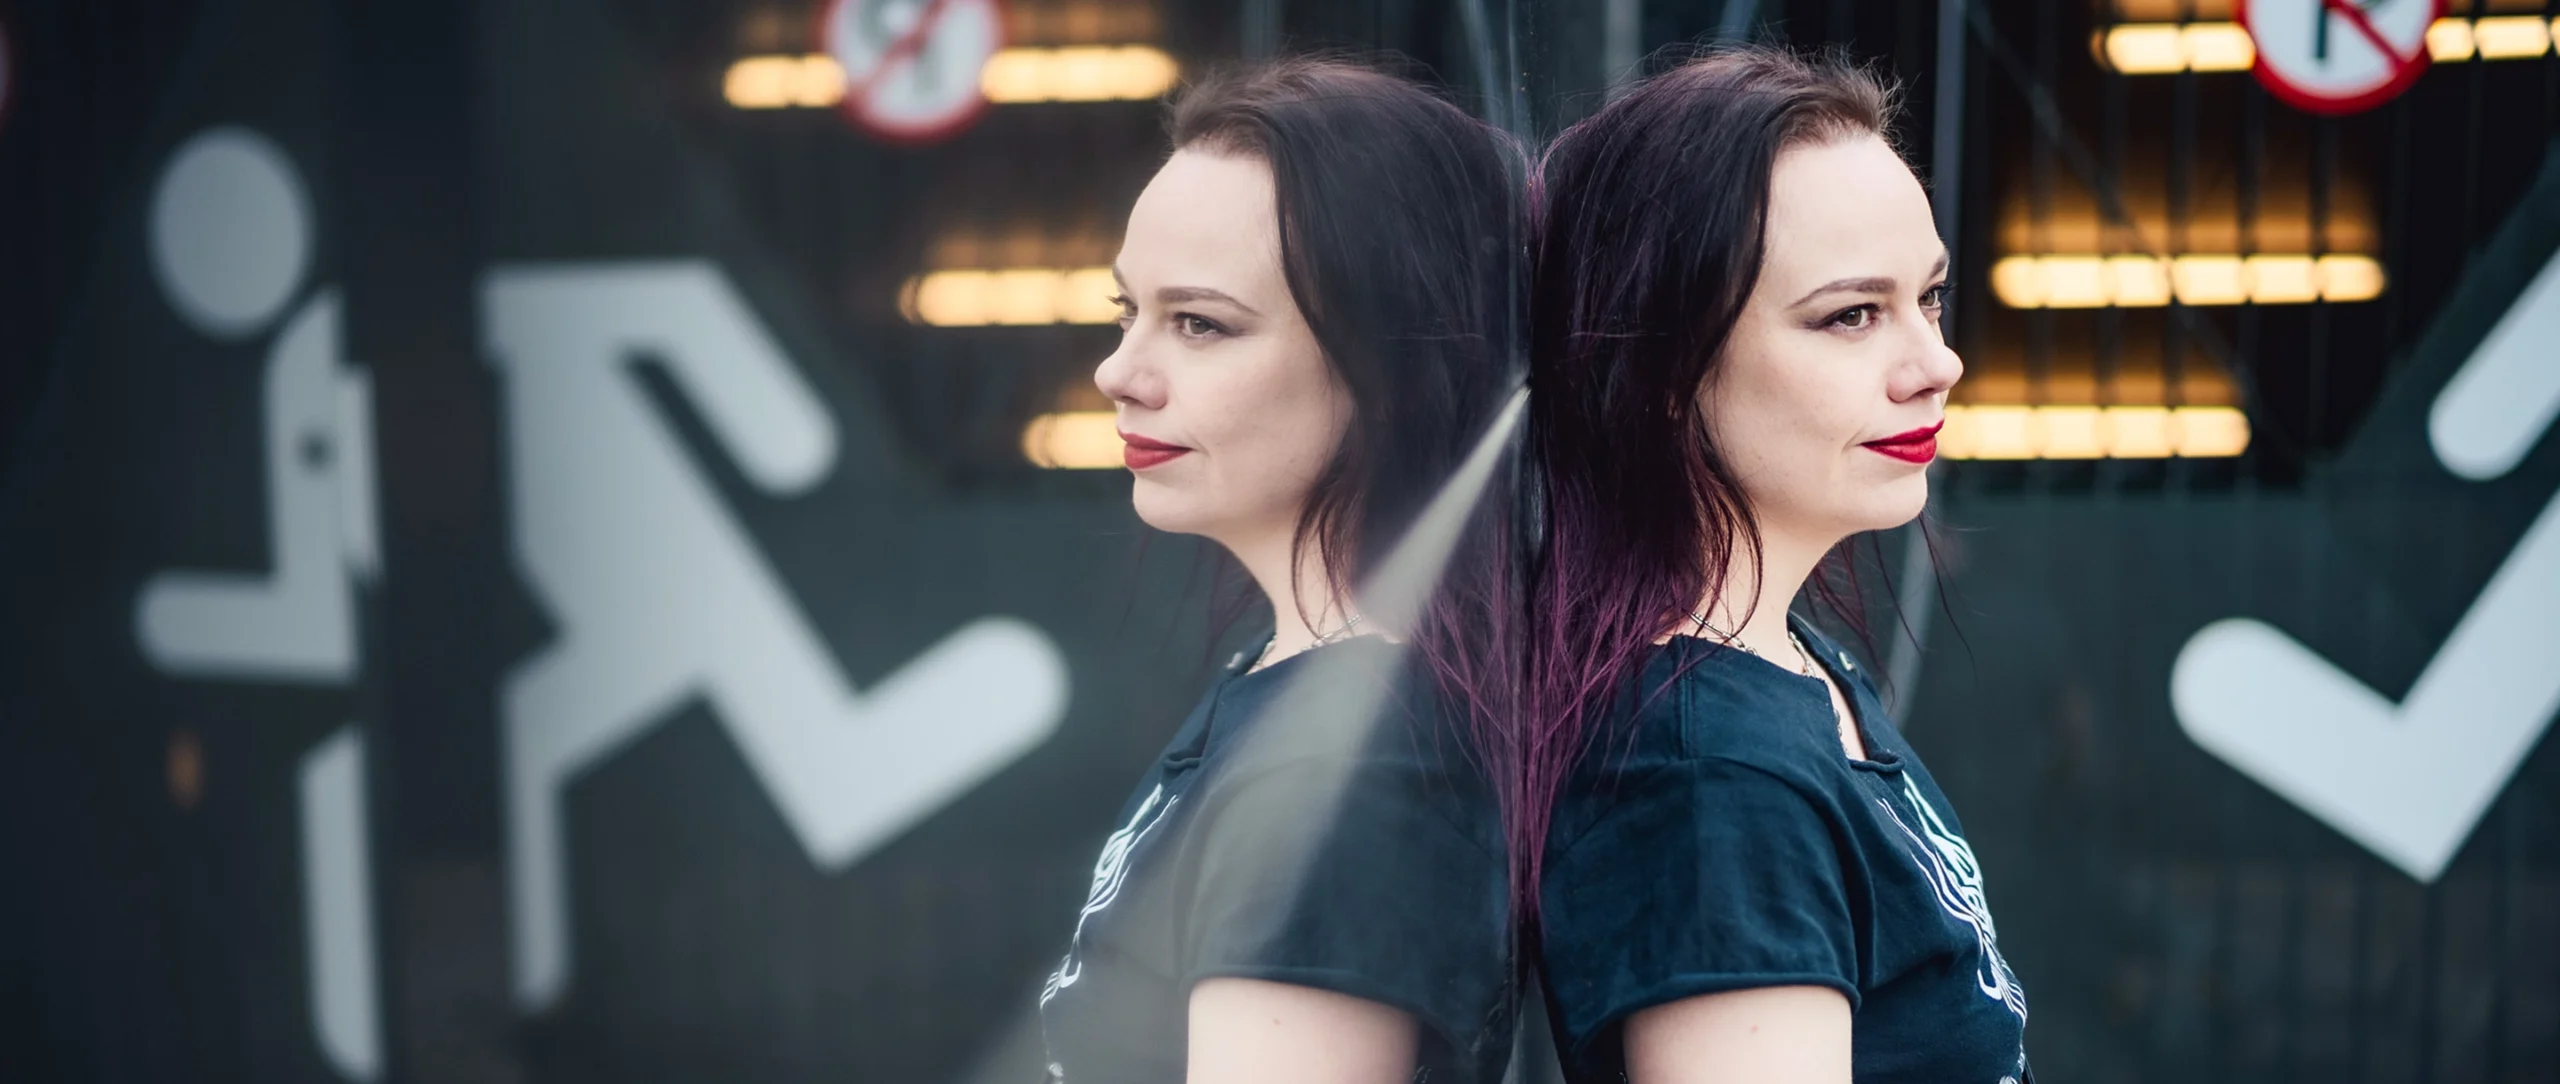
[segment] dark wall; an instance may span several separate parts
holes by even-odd
[[[1152,103],[999,108],[947,143],[889,145],[819,110],[742,114],[719,102],[720,71],[750,43],[751,5],[611,0],[399,6],[212,0],[194,4],[0,5],[15,81],[0,138],[0,830],[0,1076],[9,1079],[986,1079],[1025,1069],[1024,1010],[1061,944],[1107,818],[1216,661],[1209,554],[1136,523],[1119,473],[1033,470],[1013,443],[1029,416],[1068,403],[1111,337],[1105,328],[922,329],[898,318],[894,286],[955,228],[1115,232],[1160,149]],[[1913,737],[1963,813],[2033,1011],[2030,1050],[2050,1080],[2173,1080],[2219,1076],[2523,1081],[2560,1078],[2560,768],[2538,740],[2553,711],[2513,699],[2560,665],[2560,602],[2533,605],[2455,721],[2506,720],[2429,745],[2276,706],[2222,730],[2172,693],[2199,630],[2241,617],[2282,635],[2387,706],[2415,702],[2479,605],[2560,580],[2530,543],[2560,488],[2560,443],[2540,436],[2514,467],[2480,481],[2450,473],[2427,436],[2430,410],[2560,248],[2560,59],[2439,71],[2381,111],[2337,122],[2292,115],[2237,74],[2133,84],[2085,70],[2086,10],[1994,2],[1964,25],[1963,97],[1941,111],[1933,6],[1753,4],[1750,33],[1879,59],[1912,86],[1904,143],[1927,174],[1942,119],[1961,124],[1958,342],[1980,370],[2050,371],[2073,355],[2228,372],[2260,439],[2232,461],[1951,463],[1941,470],[1936,588],[1909,596],[1926,651],[1878,637]],[[2104,315],[2002,311],[1986,284],[2002,209],[2167,168],[2202,190],[2284,177],[2294,156],[2374,195],[2394,290],[2373,305]],[[1550,133],[1607,93],[1598,5],[1394,2],[1166,4],[1160,36],[1190,69],[1263,42],[1394,46],[1507,124]],[[1719,32],[1726,4],[1639,4],[1638,52]],[[2413,810],[2462,805],[2440,864],[2388,843]],[[2257,719],[2301,739],[2298,771],[2232,751]],[[2369,798],[2321,786],[2394,755],[2408,766]],[[2515,765],[2472,780],[2504,733]],[[900,684],[954,658],[960,681]]]

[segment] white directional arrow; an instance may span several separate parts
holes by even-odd
[[[2560,413],[2560,254],[2556,252],[2457,374],[2448,382],[2429,413],[2430,442],[2440,461],[2454,474],[2478,482],[2504,475],[2527,455]]]
[[[2183,728],[2198,744],[2422,881],[2435,880],[2560,709],[2560,496],[2540,513],[2403,700],[2396,705],[2290,637],[2266,624],[2246,619],[2219,620],[2190,637],[2173,666],[2170,699]],[[2495,477],[2514,467],[2548,430],[2560,401],[2560,369],[2548,345],[2560,331],[2560,257],[2555,257],[2441,393],[2431,413],[2431,440],[2440,459],[2457,475],[2477,480]]]

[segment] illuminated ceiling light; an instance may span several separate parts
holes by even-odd
[[[847,77],[841,63],[832,56],[824,54],[812,54],[798,58],[789,70],[788,83],[792,104],[804,107],[824,107],[836,105],[843,99],[847,89]]]
[[[2100,37],[2100,57],[2109,67],[2126,74],[2166,74],[2189,70],[2201,72],[2245,71],[2255,63],[2255,47],[2246,30],[2231,22],[2203,22],[2187,24],[2169,23],[2129,23],[2111,27]]]
[[[991,56],[980,71],[981,91],[991,103],[1074,102],[1157,99],[1179,80],[1179,67],[1170,55],[1151,45],[1006,48]],[[729,65],[723,81],[723,93],[730,106],[741,109],[777,109],[791,107],[830,107],[840,103],[846,91],[846,76],[839,62],[827,54],[745,56]]]
[[[993,103],[1076,102],[1155,99],[1170,89],[1179,78],[1179,67],[1168,54],[1150,45],[1072,46],[1049,48],[1011,48],[999,51],[981,70],[980,87],[987,99]]]
[[[1966,460],[2224,458],[2243,454],[2250,436],[2246,415],[2236,408],[2066,405],[1949,405],[1937,445],[1945,458]]]
[[[2186,26],[2181,35],[2190,69],[2198,72],[2247,71],[2254,65],[2256,56],[2253,40],[2245,29],[2234,23],[2199,23]]]
[[[2431,61],[2438,63],[2466,61],[2472,59],[2476,48],[2472,28],[2469,20],[2454,18],[2440,18],[2429,26],[2425,38]]]
[[[2480,60],[2530,59],[2543,55],[2560,37],[2560,18],[2547,23],[2537,15],[2494,16],[2479,19],[2443,18],[2431,23],[2426,38],[2431,60],[2441,63]]]
[[[2174,410],[2170,419],[2176,455],[2189,458],[2235,457],[2242,454],[2249,446],[2251,434],[2247,417],[2243,411],[2230,407],[2181,407]]]
[[[939,327],[1027,326],[1058,324],[1110,324],[1118,319],[1120,308],[1108,299],[1117,291],[1109,267],[1093,268],[1025,268],[934,271],[910,278],[901,289],[900,308],[910,322]]]
[[[2029,434],[2029,422],[2035,409],[2027,406],[1951,406],[1946,407],[1944,424],[1937,437],[1937,449],[1942,458],[1967,460],[2007,460],[2035,458],[2035,442]]]
[[[2166,458],[2176,453],[2177,442],[2173,434],[2172,409],[2164,407],[2119,407],[2104,408],[2103,419],[2105,424],[2104,447],[2108,456],[2116,458]]]
[[[2254,43],[2245,29],[2233,22],[2159,23],[2123,23],[2108,28],[2095,39],[2097,56],[2107,67],[2127,75],[2170,74],[2183,71],[2210,72],[2246,71],[2255,64]],[[2547,21],[2533,14],[2472,19],[2452,17],[2438,19],[2429,26],[2425,39],[2431,60],[2438,63],[2538,58],[2560,38],[2560,17]]]
[[[2235,305],[2249,299],[2248,262],[2237,255],[2188,255],[2172,258],[2170,271],[2174,293],[2182,303],[2193,305]]]
[[[1075,411],[1044,414],[1033,418],[1023,430],[1021,446],[1025,458],[1034,465],[1049,469],[1105,469],[1123,466],[1123,443],[1116,430],[1116,417],[1113,411]]]
[[[2146,256],[2114,256],[2106,261],[2107,274],[2106,281],[2113,304],[2125,307],[2158,307],[2170,303],[2173,290],[2172,276],[2158,259]]]
[[[2128,24],[2108,28],[2103,37],[2102,56],[2114,70],[2128,74],[2161,74],[2183,70],[2187,62],[2180,36],[2180,27],[2175,24]]]
[[[2540,17],[2522,15],[2481,18],[2472,25],[2472,36],[2479,56],[2483,59],[2527,59],[2540,56],[2552,46],[2553,32]]]
[[[724,96],[731,106],[742,109],[767,109],[832,106],[840,102],[846,90],[846,76],[839,62],[826,54],[748,56],[730,64],[723,81]]]
[[[2038,454],[2047,459],[2085,459],[2104,458],[2109,450],[2105,437],[2103,408],[2092,406],[2041,406],[2033,409],[2028,429],[2036,437]]]
[[[723,82],[724,97],[732,107],[743,109],[764,109],[781,108],[792,104],[792,86],[798,70],[797,58],[784,56],[758,56],[739,59],[729,67]]]
[[[2161,307],[2174,299],[2189,306],[2367,301],[2382,294],[2387,281],[2379,262],[2364,255],[2190,254],[2164,260],[2146,255],[2029,255],[2005,257],[1994,263],[1991,275],[1993,291],[2003,304],[2016,308]]]

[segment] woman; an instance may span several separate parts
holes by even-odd
[[[1533,314],[1531,452],[1545,480],[1548,540],[1532,587],[1530,788],[1557,797],[1516,842],[1539,849],[1542,956],[1551,1020],[1574,1081],[1998,1081],[2025,1078],[2024,997],[1997,947],[1977,865],[1945,797],[1885,715],[1863,668],[1789,609],[1844,539],[1908,523],[1922,511],[1946,396],[1963,369],[1940,335],[1949,268],[1922,188],[1887,139],[1893,95],[1867,72],[1760,48],[1712,54],[1657,76],[1563,134],[1544,158]]]
[[[1509,1051],[1510,929],[1503,839],[1464,701],[1481,648],[1481,545],[1461,552],[1461,573],[1397,642],[1370,633],[1354,591],[1416,517],[1519,379],[1506,343],[1520,235],[1520,162],[1502,135],[1409,82],[1345,63],[1297,59],[1219,79],[1182,96],[1168,119],[1174,151],[1134,204],[1116,265],[1124,337],[1094,378],[1116,405],[1137,514],[1155,529],[1202,536],[1224,547],[1270,600],[1275,631],[1226,668],[1133,795],[1105,847],[1066,957],[1040,997],[1053,1081],[1494,1081]],[[1342,727],[1345,704],[1369,724]]]

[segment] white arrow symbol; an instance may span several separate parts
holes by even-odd
[[[2170,699],[2183,728],[2196,743],[2424,882],[2436,879],[2560,708],[2560,506],[2557,497],[2540,513],[2400,704],[2393,703],[2290,637],[2259,621],[2225,618],[2191,636],[2172,668]],[[2429,428],[2438,457],[2456,474],[2477,480],[2498,476],[2519,463],[2560,412],[2560,376],[2548,346],[2560,333],[2560,256],[2555,256],[2437,398]]]

